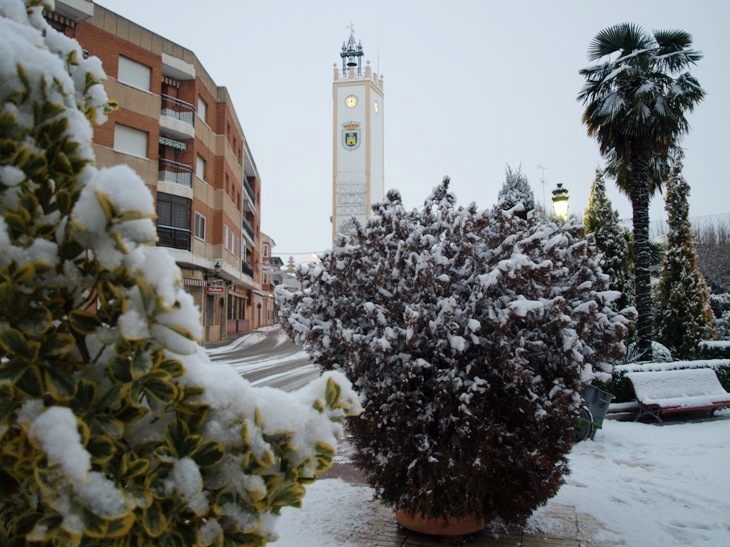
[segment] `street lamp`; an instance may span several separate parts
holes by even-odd
[[[568,191],[567,189],[563,188],[562,183],[558,183],[557,188],[552,191],[552,197],[554,212],[561,220],[565,220],[568,215],[569,204]]]

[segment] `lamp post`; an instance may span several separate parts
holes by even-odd
[[[558,183],[556,188],[552,192],[553,209],[557,217],[564,221],[567,218],[568,214],[569,205],[568,190],[562,186],[562,183]]]

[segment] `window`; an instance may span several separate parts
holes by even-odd
[[[190,229],[190,210],[191,200],[179,196],[163,193],[157,193],[157,225],[188,230]]]
[[[148,133],[124,125],[116,124],[114,136],[114,150],[123,153],[143,158],[147,158],[148,138]]]
[[[207,103],[200,97],[198,97],[198,115],[199,117],[203,122],[207,124],[206,120],[207,114]]]
[[[179,196],[158,192],[157,197],[157,225],[158,245],[166,247],[170,247],[189,251],[191,239],[190,226],[191,200]]]
[[[236,251],[236,239],[235,235],[233,231],[230,231],[230,240],[229,249],[233,254],[237,254]]]
[[[196,159],[196,175],[200,180],[205,180],[206,168],[206,160],[199,155],[198,155]]]
[[[269,256],[269,245],[267,244],[266,243],[263,247],[263,256],[264,258],[268,258]]]
[[[127,84],[144,90],[149,92],[150,86],[150,80],[151,68],[125,57],[119,56],[118,81],[122,82]]]
[[[195,212],[195,219],[194,232],[196,237],[200,239],[205,240],[206,232],[206,217],[199,213],[200,212]]]

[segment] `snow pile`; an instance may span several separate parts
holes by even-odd
[[[100,82],[104,75],[98,59],[84,59],[78,43],[57,33],[42,17],[42,8],[53,9],[53,2],[0,0],[0,88],[2,132],[0,151],[0,470],[2,481],[0,543],[31,541],[77,544],[85,537],[110,542],[129,533],[145,544],[251,543],[274,539],[276,518],[283,506],[299,506],[306,485],[331,464],[344,417],[360,412],[358,398],[343,375],[330,372],[295,394],[255,389],[229,366],[214,365],[196,341],[203,335],[199,314],[191,296],[184,291],[180,271],[166,249],[155,247],[154,202],[143,181],[128,167],[97,170],[93,165],[91,122],[101,122],[111,106]]]

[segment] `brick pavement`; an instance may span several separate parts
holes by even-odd
[[[448,537],[435,537],[418,534],[397,526],[393,510],[372,499],[366,521],[349,523],[350,531],[343,539],[352,544],[363,547],[390,547],[456,545],[467,545],[475,547],[510,546],[536,547],[541,546],[551,547],[601,545],[591,540],[600,529],[600,524],[589,515],[577,513],[574,507],[549,503],[542,511],[542,517],[549,518],[552,524],[550,532],[544,533],[515,529],[499,534],[484,531],[470,536]],[[321,478],[339,478],[353,485],[366,486],[363,474],[353,465],[350,459],[352,449],[345,439],[338,447],[338,453],[332,466]]]

